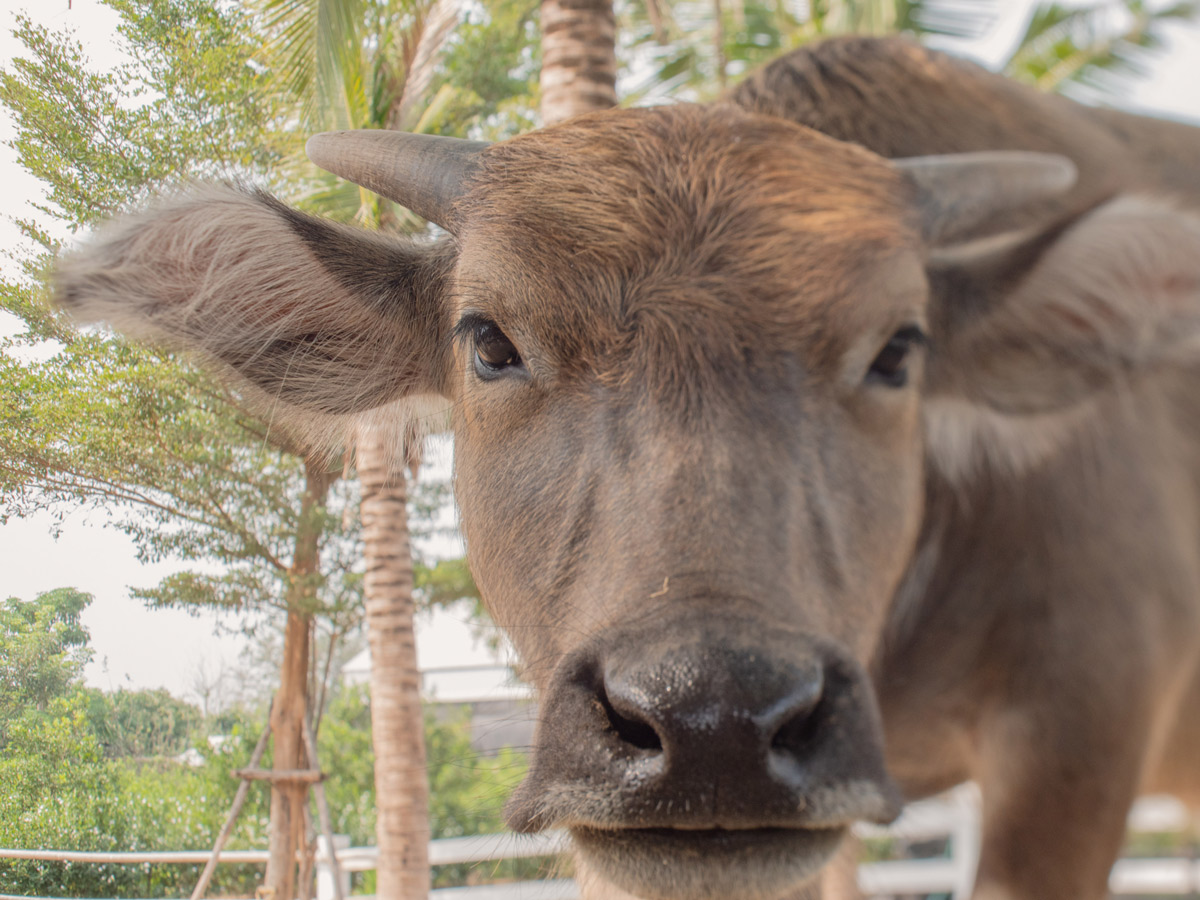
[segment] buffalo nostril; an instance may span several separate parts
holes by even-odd
[[[820,700],[807,709],[794,715],[782,724],[771,739],[771,751],[790,753],[797,756],[813,743],[821,729],[822,713]]]
[[[826,687],[822,671],[818,669],[794,686],[765,719],[766,733],[771,734],[770,747],[772,751],[799,755],[812,744],[822,727],[825,692]]]
[[[644,751],[662,752],[663,747],[661,739],[654,726],[634,710],[627,708],[623,711],[618,711],[602,684],[598,692],[600,705],[607,719],[611,729],[623,743]]]

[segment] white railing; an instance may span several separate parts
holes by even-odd
[[[494,834],[434,840],[429,845],[430,865],[482,862],[562,854],[567,848],[566,835],[560,831],[536,835]],[[205,864],[211,856],[210,851],[114,852],[8,849],[0,849],[0,859],[31,860],[102,864]],[[429,900],[572,900],[579,895],[573,879],[540,881],[431,890]],[[375,870],[378,852],[376,847],[348,847],[348,836],[335,835],[336,856],[343,883],[343,896],[349,897],[349,873]],[[336,895],[333,870],[325,839],[319,836],[315,864],[317,900],[332,900]],[[219,863],[265,864],[270,856],[266,850],[227,850],[221,852]],[[35,900],[17,895],[0,894],[0,900]],[[36,900],[66,900],[39,896]]]
[[[974,785],[964,785],[941,797],[909,805],[898,820],[887,827],[858,826],[855,831],[863,838],[892,837],[914,842],[945,837],[950,839],[949,855],[945,858],[902,860],[860,865],[858,872],[859,887],[865,895],[878,898],[901,894],[950,893],[954,900],[964,900],[970,896],[978,860],[980,831],[978,792]],[[1200,859],[1119,859],[1110,873],[1109,885],[1112,895],[1146,894],[1157,895],[1200,895]],[[1137,800],[1130,813],[1127,826],[1130,833],[1167,833],[1188,832],[1196,823],[1185,805],[1171,797],[1148,797]]]
[[[896,822],[887,827],[861,826],[856,831],[864,839],[887,838],[911,841],[950,838],[950,855],[946,858],[903,860],[864,864],[859,867],[859,884],[865,895],[880,898],[901,894],[949,893],[957,900],[969,897],[978,856],[979,824],[977,792],[969,785],[938,798],[910,805]],[[469,863],[552,855],[566,850],[566,836],[555,832],[533,836],[502,834],[435,840],[429,847],[431,865]],[[1179,895],[1200,894],[1200,859],[1121,859],[1113,866],[1109,887],[1114,895],[1129,894]],[[578,888],[570,878],[530,882],[431,890],[430,900],[578,900]],[[207,851],[152,853],[100,853],[39,850],[0,850],[0,858],[103,863],[205,863],[211,854]],[[1188,810],[1171,798],[1145,798],[1134,805],[1129,822],[1130,832],[1184,832],[1194,825]],[[373,847],[337,847],[336,854],[342,875],[344,894],[348,894],[349,873],[375,869],[378,851]],[[318,900],[331,900],[335,895],[332,867],[324,840],[320,840],[316,861]],[[266,863],[267,851],[224,851],[220,862],[239,863]],[[29,900],[2,894],[0,900]]]

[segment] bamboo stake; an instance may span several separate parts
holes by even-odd
[[[238,788],[228,816],[217,838],[211,855],[191,896],[191,900],[201,900],[216,869],[221,851],[232,832],[234,825],[248,794],[250,782],[243,778]],[[268,716],[268,722],[250,758],[249,767],[256,767],[261,759],[271,732],[270,720]]]
[[[321,772],[309,769],[295,769],[283,770],[252,768],[235,770],[232,774],[236,777],[249,781],[254,780],[277,782],[295,782],[316,783],[322,781],[324,776]]]
[[[317,848],[317,839],[315,835],[310,808],[310,804],[306,802],[303,808],[303,818],[305,838],[297,891],[297,900],[312,900],[313,877],[314,861]]]
[[[326,840],[333,878],[335,900],[345,900],[342,886],[340,865],[334,844],[331,817],[322,781],[317,781],[313,787],[322,829]],[[304,740],[307,751],[309,765],[319,771],[316,744],[310,721],[306,718],[304,725]]]

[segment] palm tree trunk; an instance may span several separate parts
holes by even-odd
[[[413,578],[406,503],[405,465],[410,463],[415,474],[417,435],[409,434],[405,446],[395,446],[393,433],[364,423],[357,436],[356,461],[362,492],[361,509],[364,537],[366,618],[371,658],[371,702],[377,814],[376,837],[379,854],[376,891],[377,900],[426,900],[430,885],[428,845],[431,836],[420,677],[415,648]],[[417,38],[411,59],[407,61],[403,91],[384,120],[387,128],[409,128],[414,126],[420,102],[426,99],[439,57],[458,18],[459,0],[432,0],[410,26]]]
[[[616,105],[615,76],[617,66],[615,54],[615,20],[611,0],[542,0],[541,11],[543,68],[541,74],[541,112],[544,123],[549,125],[578,114],[610,108]],[[637,900],[589,870],[582,857],[575,855],[576,876],[583,900]]]
[[[428,842],[430,837],[423,719],[414,632],[413,572],[408,532],[403,454],[388,445],[382,430],[365,425],[359,430],[356,448],[357,469],[362,490],[361,510],[367,571],[365,576],[366,616],[371,659],[371,711],[376,785],[378,862],[376,896],[381,900],[425,900],[429,890]]]
[[[542,51],[541,90],[541,111],[545,124],[551,124],[579,114],[610,108],[616,105],[615,20],[611,0],[541,0]]]
[[[319,571],[319,547],[322,530],[320,511],[325,504],[329,488],[337,476],[326,471],[326,467],[312,460],[306,460],[305,469],[306,480],[292,564],[288,572],[287,609],[280,687],[272,707],[273,769],[278,772],[304,769],[303,740],[308,701],[308,667],[316,578]],[[272,781],[270,810],[269,857],[263,890],[270,900],[292,900],[296,895],[296,854],[305,841],[305,811],[308,787],[304,781]]]

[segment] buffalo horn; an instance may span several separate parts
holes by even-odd
[[[488,143],[440,136],[415,134],[386,130],[356,130],[323,133],[312,136],[306,144],[306,152],[310,160],[320,167],[406,207],[420,216],[454,232],[453,205],[462,192],[464,185],[480,164],[479,155]]]
[[[925,236],[935,247],[956,244],[1031,223],[1030,207],[1063,196],[1074,186],[1078,173],[1073,161],[1058,155],[1019,151],[996,151],[895,159],[894,164],[916,186]]]

